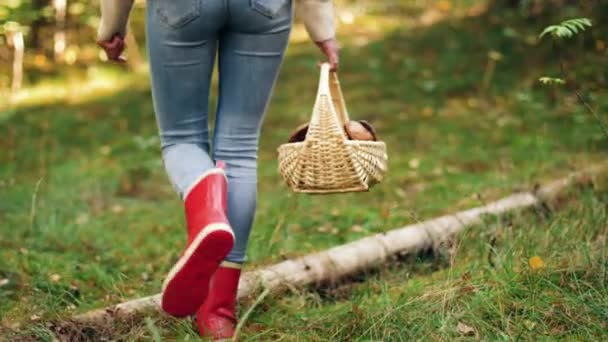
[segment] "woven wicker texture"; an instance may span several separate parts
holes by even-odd
[[[282,144],[278,149],[278,157],[279,171],[288,186],[295,192],[328,194],[333,193],[367,191],[370,186],[381,181],[387,170],[387,156],[385,143],[380,141],[365,141],[349,140],[343,130],[344,125],[349,119],[337,74],[330,72],[329,64],[325,63],[321,68],[321,74],[317,96],[305,140],[301,142]]]

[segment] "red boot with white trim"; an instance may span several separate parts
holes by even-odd
[[[233,337],[237,321],[236,316],[236,298],[241,271],[241,265],[227,262],[224,262],[214,274],[207,299],[201,307],[197,314],[197,322],[201,336],[209,336],[215,339],[228,339]]]
[[[172,316],[183,317],[195,314],[207,297],[211,277],[234,245],[235,238],[226,216],[227,200],[227,184],[223,163],[218,161],[217,166],[203,174],[185,195],[185,206],[188,234],[187,247],[178,261],[172,268],[163,284],[161,306],[164,311]]]

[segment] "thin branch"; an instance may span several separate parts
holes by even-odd
[[[599,124],[602,128],[607,138],[608,138],[608,127],[606,124],[597,113],[590,105],[589,103],[585,101],[582,95],[577,89],[573,89],[573,90],[576,95],[578,99],[587,110],[588,112],[592,114],[595,119]]]
[[[579,101],[583,106],[594,118],[598,123],[602,129],[608,139],[608,126],[591,106],[584,98],[573,82],[568,81],[566,72],[564,62],[563,56],[560,48],[559,50],[558,44],[554,41],[553,45],[556,50],[558,55],[560,68],[561,76],[565,81],[570,90],[574,93]]]

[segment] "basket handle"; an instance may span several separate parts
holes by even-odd
[[[334,108],[337,115],[338,122],[342,126],[349,121],[349,118],[337,73],[338,72],[330,72],[330,63],[322,63],[321,68],[321,72],[317,97],[324,95],[331,99]]]

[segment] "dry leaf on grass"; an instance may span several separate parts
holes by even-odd
[[[541,257],[537,256],[534,256],[530,258],[528,263],[530,268],[533,270],[537,270],[545,268],[545,263],[543,259]]]
[[[526,329],[530,331],[534,329],[536,325],[536,323],[530,320],[527,320],[527,319],[523,321],[523,323],[526,328]]]
[[[465,336],[473,336],[475,335],[475,331],[472,327],[465,324],[461,322],[459,322],[457,326],[457,331],[461,334]]]

